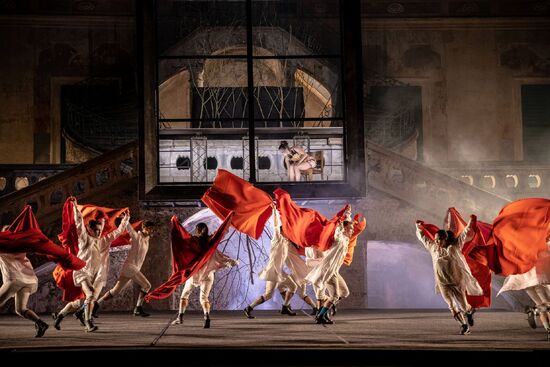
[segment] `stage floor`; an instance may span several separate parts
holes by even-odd
[[[162,355],[167,356],[173,351],[186,350],[187,356],[194,357],[207,355],[209,350],[223,351],[242,361],[251,349],[249,358],[259,355],[257,350],[262,350],[261,356],[278,355],[265,350],[284,349],[287,356],[298,355],[297,351],[305,349],[317,351],[308,354],[322,359],[327,350],[332,350],[331,357],[336,360],[337,356],[351,356],[355,353],[372,351],[372,363],[379,357],[383,361],[401,364],[408,360],[407,353],[416,352],[416,356],[422,355],[429,356],[436,352],[475,352],[498,352],[502,359],[511,352],[529,352],[522,355],[549,358],[550,345],[545,330],[540,326],[534,330],[527,325],[525,313],[494,311],[480,311],[475,314],[475,324],[470,335],[459,335],[459,324],[453,320],[449,312],[442,310],[340,310],[334,318],[335,324],[326,326],[314,324],[313,317],[297,309],[298,315],[294,317],[280,315],[277,311],[255,311],[256,319],[249,320],[239,311],[212,312],[212,324],[210,329],[202,329],[202,313],[188,312],[182,325],[171,325],[159,340],[161,332],[176,313],[154,312],[147,318],[139,318],[127,313],[103,313],[95,320],[99,330],[87,334],[72,315],[63,321],[61,331],[54,329],[51,317],[41,316],[51,325],[43,338],[34,338],[34,324],[14,315],[0,315],[0,348],[3,354],[21,353],[38,357],[37,352],[93,351],[99,349],[112,352],[119,351],[140,350],[145,359],[154,356],[153,351],[164,351]],[[224,359],[216,362],[220,365],[233,365]],[[280,359],[278,365],[289,365],[287,359]],[[321,360],[327,365],[332,365],[330,358]],[[370,365],[366,361],[353,365]]]

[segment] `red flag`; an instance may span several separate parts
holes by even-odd
[[[363,231],[366,227],[366,219],[364,218],[360,220],[360,215],[358,212],[354,217],[353,226],[354,224],[354,230],[353,234],[350,239],[348,246],[348,251],[344,259],[344,265],[350,266],[352,262],[355,248],[357,242],[357,238]]]
[[[224,220],[218,229],[210,238],[207,245],[202,247],[199,244],[197,238],[192,236],[179,222],[176,216],[171,217],[171,236],[172,258],[172,273],[167,281],[148,294],[144,299],[148,302],[157,299],[162,299],[166,298],[175,291],[176,287],[184,282],[191,277],[207,263],[215,252],[219,243],[225,235],[230,225],[233,215],[232,211]]]
[[[491,270],[488,265],[489,259],[485,257],[488,255],[486,250],[492,229],[491,225],[480,221],[476,221],[475,226],[475,234],[472,240],[464,244],[462,251],[473,276],[476,278],[483,291],[483,295],[479,296],[473,296],[467,295],[468,302],[473,308],[489,307],[491,304],[491,285],[492,277]],[[449,208],[445,223],[445,227],[452,231],[458,237],[463,231],[467,224],[458,211],[454,208]],[[485,249],[476,250],[481,247],[485,247]],[[474,256],[471,255],[473,251]]]
[[[253,185],[237,176],[223,169],[219,169],[213,184],[202,197],[202,201],[222,220],[227,217],[232,210],[234,213],[231,225],[241,232],[257,240],[260,236],[272,212],[271,207],[273,200],[266,192],[253,186]]]
[[[21,253],[33,253],[47,256],[50,261],[58,262],[60,266],[69,269],[80,269],[85,266],[85,262],[72,255],[68,251],[52,242],[42,233],[31,208],[28,204],[5,232],[0,232],[0,252]]]
[[[494,253],[498,259],[499,269],[494,270],[501,275],[523,274],[535,266],[540,252],[547,250],[547,241],[550,234],[550,200],[541,198],[531,198],[514,201],[503,208],[493,222],[493,229],[490,244],[494,244],[495,248]]]
[[[90,220],[99,220],[103,218],[105,219],[105,225],[101,235],[103,236],[111,232],[117,228],[116,219],[123,213],[129,209],[127,208],[112,208],[96,206],[91,204],[87,204],[83,205],[78,205],[78,209],[81,211],[84,222],[86,226]]]
[[[324,251],[331,247],[333,240],[336,227],[340,221],[344,220],[344,213],[348,205],[343,208],[330,220],[315,210],[307,208],[301,208],[293,202],[289,194],[284,190],[278,188],[274,191],[276,198],[276,204],[280,214],[284,235],[298,246],[307,247],[312,246]]]
[[[62,244],[62,246],[75,256],[77,256],[79,251],[78,244],[78,235],[74,218],[74,206],[71,196],[65,202],[62,212],[62,231],[58,236],[58,237]],[[84,294],[82,291],[81,287],[76,287],[74,283],[73,274],[73,270],[66,270],[57,265],[52,274],[58,288],[63,290],[62,300],[66,302],[71,302],[75,300],[84,298]]]

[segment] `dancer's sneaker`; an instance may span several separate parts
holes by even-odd
[[[208,317],[204,319],[204,323],[203,328],[210,328],[210,318]]]
[[[296,312],[295,312],[292,310],[290,305],[283,305],[282,307],[281,314],[286,315],[292,316],[296,316]]]
[[[74,314],[75,318],[80,321],[81,326],[84,326],[85,328],[86,324],[84,318],[84,308],[79,308]]]
[[[184,313],[178,313],[178,314],[177,318],[173,321],[172,320],[172,325],[181,324],[183,324],[183,319]]]
[[[133,313],[134,316],[148,317],[151,315],[144,311],[142,306],[136,306]]]
[[[322,316],[324,317],[321,317],[322,323],[323,324],[334,324],[334,322],[329,318],[328,313],[327,313]]]
[[[87,320],[86,325],[86,332],[93,332],[97,330],[99,328],[93,324],[93,320],[89,319],[91,320]]]
[[[35,337],[42,337],[47,329],[48,329],[49,325],[40,319],[39,319],[35,322],[35,326],[36,332]]]
[[[332,316],[336,315],[337,311],[337,308],[335,304],[334,303],[331,307],[330,311],[331,315]]]
[[[244,310],[244,312],[247,318],[252,319],[253,319],[256,317],[252,315],[253,308],[249,306],[247,306]]]
[[[312,308],[312,313],[311,311],[310,315],[315,316],[318,314],[319,310],[317,307],[313,307],[315,308]]]
[[[463,335],[470,334],[471,332],[469,328],[468,324],[462,324],[461,327],[460,334]]]
[[[536,329],[537,325],[536,324],[535,315],[535,311],[532,307],[528,306],[526,306],[525,309],[525,311],[527,315],[527,320],[529,325],[532,329]]]
[[[472,310],[465,312],[468,324],[470,327],[474,326],[474,320],[473,315],[475,312],[475,310],[473,308]]]
[[[61,323],[64,318],[64,316],[57,313],[53,313],[52,316],[54,320],[54,328],[58,330],[61,330],[61,326],[60,328]]]

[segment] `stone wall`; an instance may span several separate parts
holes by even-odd
[[[363,18],[364,68],[404,83],[422,88],[423,151],[425,162],[466,161],[514,161],[523,159],[521,104],[521,84],[550,84],[550,40],[548,36],[549,22],[542,19],[519,18],[508,22],[501,19],[373,19]]]

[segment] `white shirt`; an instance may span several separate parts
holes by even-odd
[[[18,281],[18,282],[32,286],[36,286],[38,284],[38,280],[36,276],[30,260],[27,258],[25,253],[0,253],[0,271],[2,275],[2,280],[4,284],[6,283]]]
[[[429,252],[431,256],[435,279],[435,289],[436,293],[440,293],[440,287],[445,286],[453,286],[463,288],[468,295],[483,295],[483,291],[475,278],[471,273],[470,269],[462,252],[463,245],[472,239],[475,233],[471,229],[469,224],[457,239],[455,244],[443,248],[433,241],[426,237],[418,224],[416,233],[417,237]]]
[[[343,234],[344,227],[343,223],[339,223],[335,231],[333,243],[330,249],[324,252],[325,254],[318,265],[306,276],[305,281],[319,288],[323,288],[329,279],[337,275],[340,268],[343,263],[346,254],[348,250],[349,238]]]
[[[136,273],[140,271],[148,251],[149,245],[149,240],[150,236],[146,236],[140,231],[135,231],[129,222],[126,227],[126,228],[130,236],[131,242],[131,247],[129,251],[125,262],[121,271],[121,276],[129,278],[133,277]]]
[[[194,286],[199,286],[203,281],[207,280],[212,273],[222,268],[236,266],[238,263],[238,261],[228,256],[217,250],[215,252],[205,265],[202,266],[192,277],[187,280],[187,282],[192,282]]]
[[[73,272],[73,278],[75,285],[78,285],[87,279],[91,285],[96,286],[107,283],[109,260],[109,250],[111,243],[122,233],[129,221],[129,216],[124,217],[117,229],[104,236],[97,238],[88,234],[81,212],[75,204],[74,209],[75,223],[78,236],[78,245],[79,249],[77,257],[86,262],[86,265],[81,269]]]

